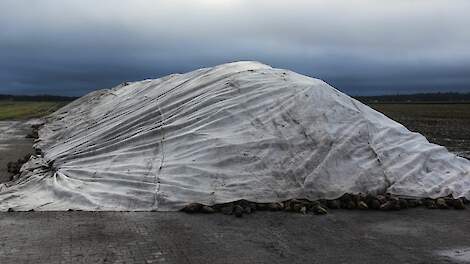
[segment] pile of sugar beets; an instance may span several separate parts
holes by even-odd
[[[462,198],[455,199],[451,197],[444,197],[436,199],[424,198],[409,198],[399,197],[389,194],[372,195],[370,194],[345,194],[339,198],[332,200],[323,200],[311,201],[304,199],[291,199],[283,202],[269,203],[258,203],[242,200],[210,206],[197,203],[191,203],[180,210],[187,213],[221,213],[238,217],[252,213],[256,211],[283,211],[300,213],[304,214],[311,213],[318,215],[323,215],[328,213],[328,209],[340,209],[379,210],[388,211],[419,207],[424,207],[430,209],[465,209],[465,204],[469,203],[468,199]]]

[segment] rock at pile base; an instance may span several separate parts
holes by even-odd
[[[215,211],[212,207],[204,205],[205,206],[202,206],[200,210],[201,210],[202,213],[206,213],[208,214],[215,213]]]
[[[328,200],[327,203],[327,207],[330,209],[339,209],[341,208],[340,203],[338,200]]]
[[[184,212],[189,213],[196,213],[200,212],[203,206],[204,205],[202,205],[198,203],[192,203],[186,206],[182,209],[180,209]]]
[[[328,211],[324,208],[322,206],[318,206],[313,209],[314,214],[320,215],[324,215],[328,213]]]
[[[365,210],[369,209],[367,204],[363,201],[359,201],[358,204],[358,209]]]
[[[226,215],[230,215],[232,214],[234,209],[233,205],[227,205],[221,208],[221,212]]]
[[[423,206],[430,209],[445,209],[454,208],[458,210],[465,209],[464,199],[456,199],[445,197],[436,199],[400,198],[389,194],[383,195],[376,195],[348,194],[334,200],[326,200],[310,201],[303,199],[293,199],[281,202],[271,203],[257,203],[241,200],[219,205],[207,206],[195,203],[188,205],[181,210],[190,213],[200,212],[203,213],[211,213],[218,212],[228,215],[234,215],[238,217],[251,214],[256,210],[263,211],[279,211],[292,212],[302,214],[312,213],[316,215],[323,215],[328,214],[327,208],[332,209],[345,209],[350,210],[354,209],[363,210],[375,210],[390,211],[401,210]]]
[[[436,205],[438,209],[447,209],[449,208],[444,198],[438,198],[436,201]]]
[[[453,202],[453,207],[456,209],[460,210],[465,209],[465,206],[462,200],[463,199],[455,199]]]
[[[235,205],[233,210],[233,214],[237,217],[242,217],[244,209],[239,205]]]

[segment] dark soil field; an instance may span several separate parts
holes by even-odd
[[[423,134],[430,142],[445,146],[451,151],[465,157],[470,158],[470,103],[377,103],[375,104],[370,104],[371,107],[383,113],[387,116],[402,124],[410,130],[416,132]]]

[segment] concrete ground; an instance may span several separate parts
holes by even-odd
[[[0,213],[0,263],[211,263],[406,263],[470,263],[470,210],[430,210],[421,208],[390,212],[333,210],[326,216],[305,215],[279,212],[259,212],[240,218],[218,214],[210,215],[192,215],[176,212],[171,213],[153,212],[22,212]],[[23,122],[0,122],[0,175],[4,175],[7,161],[19,159],[31,150],[32,140],[23,138],[29,131],[29,126]]]
[[[210,263],[394,263],[462,263],[470,260],[470,211],[415,209],[391,212],[335,210],[324,216],[307,215],[279,212],[259,212],[240,218],[220,214],[208,215],[190,215],[182,213],[142,212],[17,212],[0,214],[0,263]]]

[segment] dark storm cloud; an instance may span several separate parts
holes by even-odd
[[[79,95],[94,89],[110,87],[124,81],[158,77],[175,72],[183,72],[198,68],[236,60],[258,60],[276,67],[287,68],[325,80],[338,88],[351,94],[403,93],[425,91],[469,91],[470,41],[470,18],[467,14],[470,5],[468,1],[411,0],[387,1],[321,1],[216,0],[168,1],[135,0],[131,1],[107,0],[96,1],[88,0],[75,1],[43,0],[1,0],[0,7],[3,11],[0,17],[0,93],[45,93]]]

